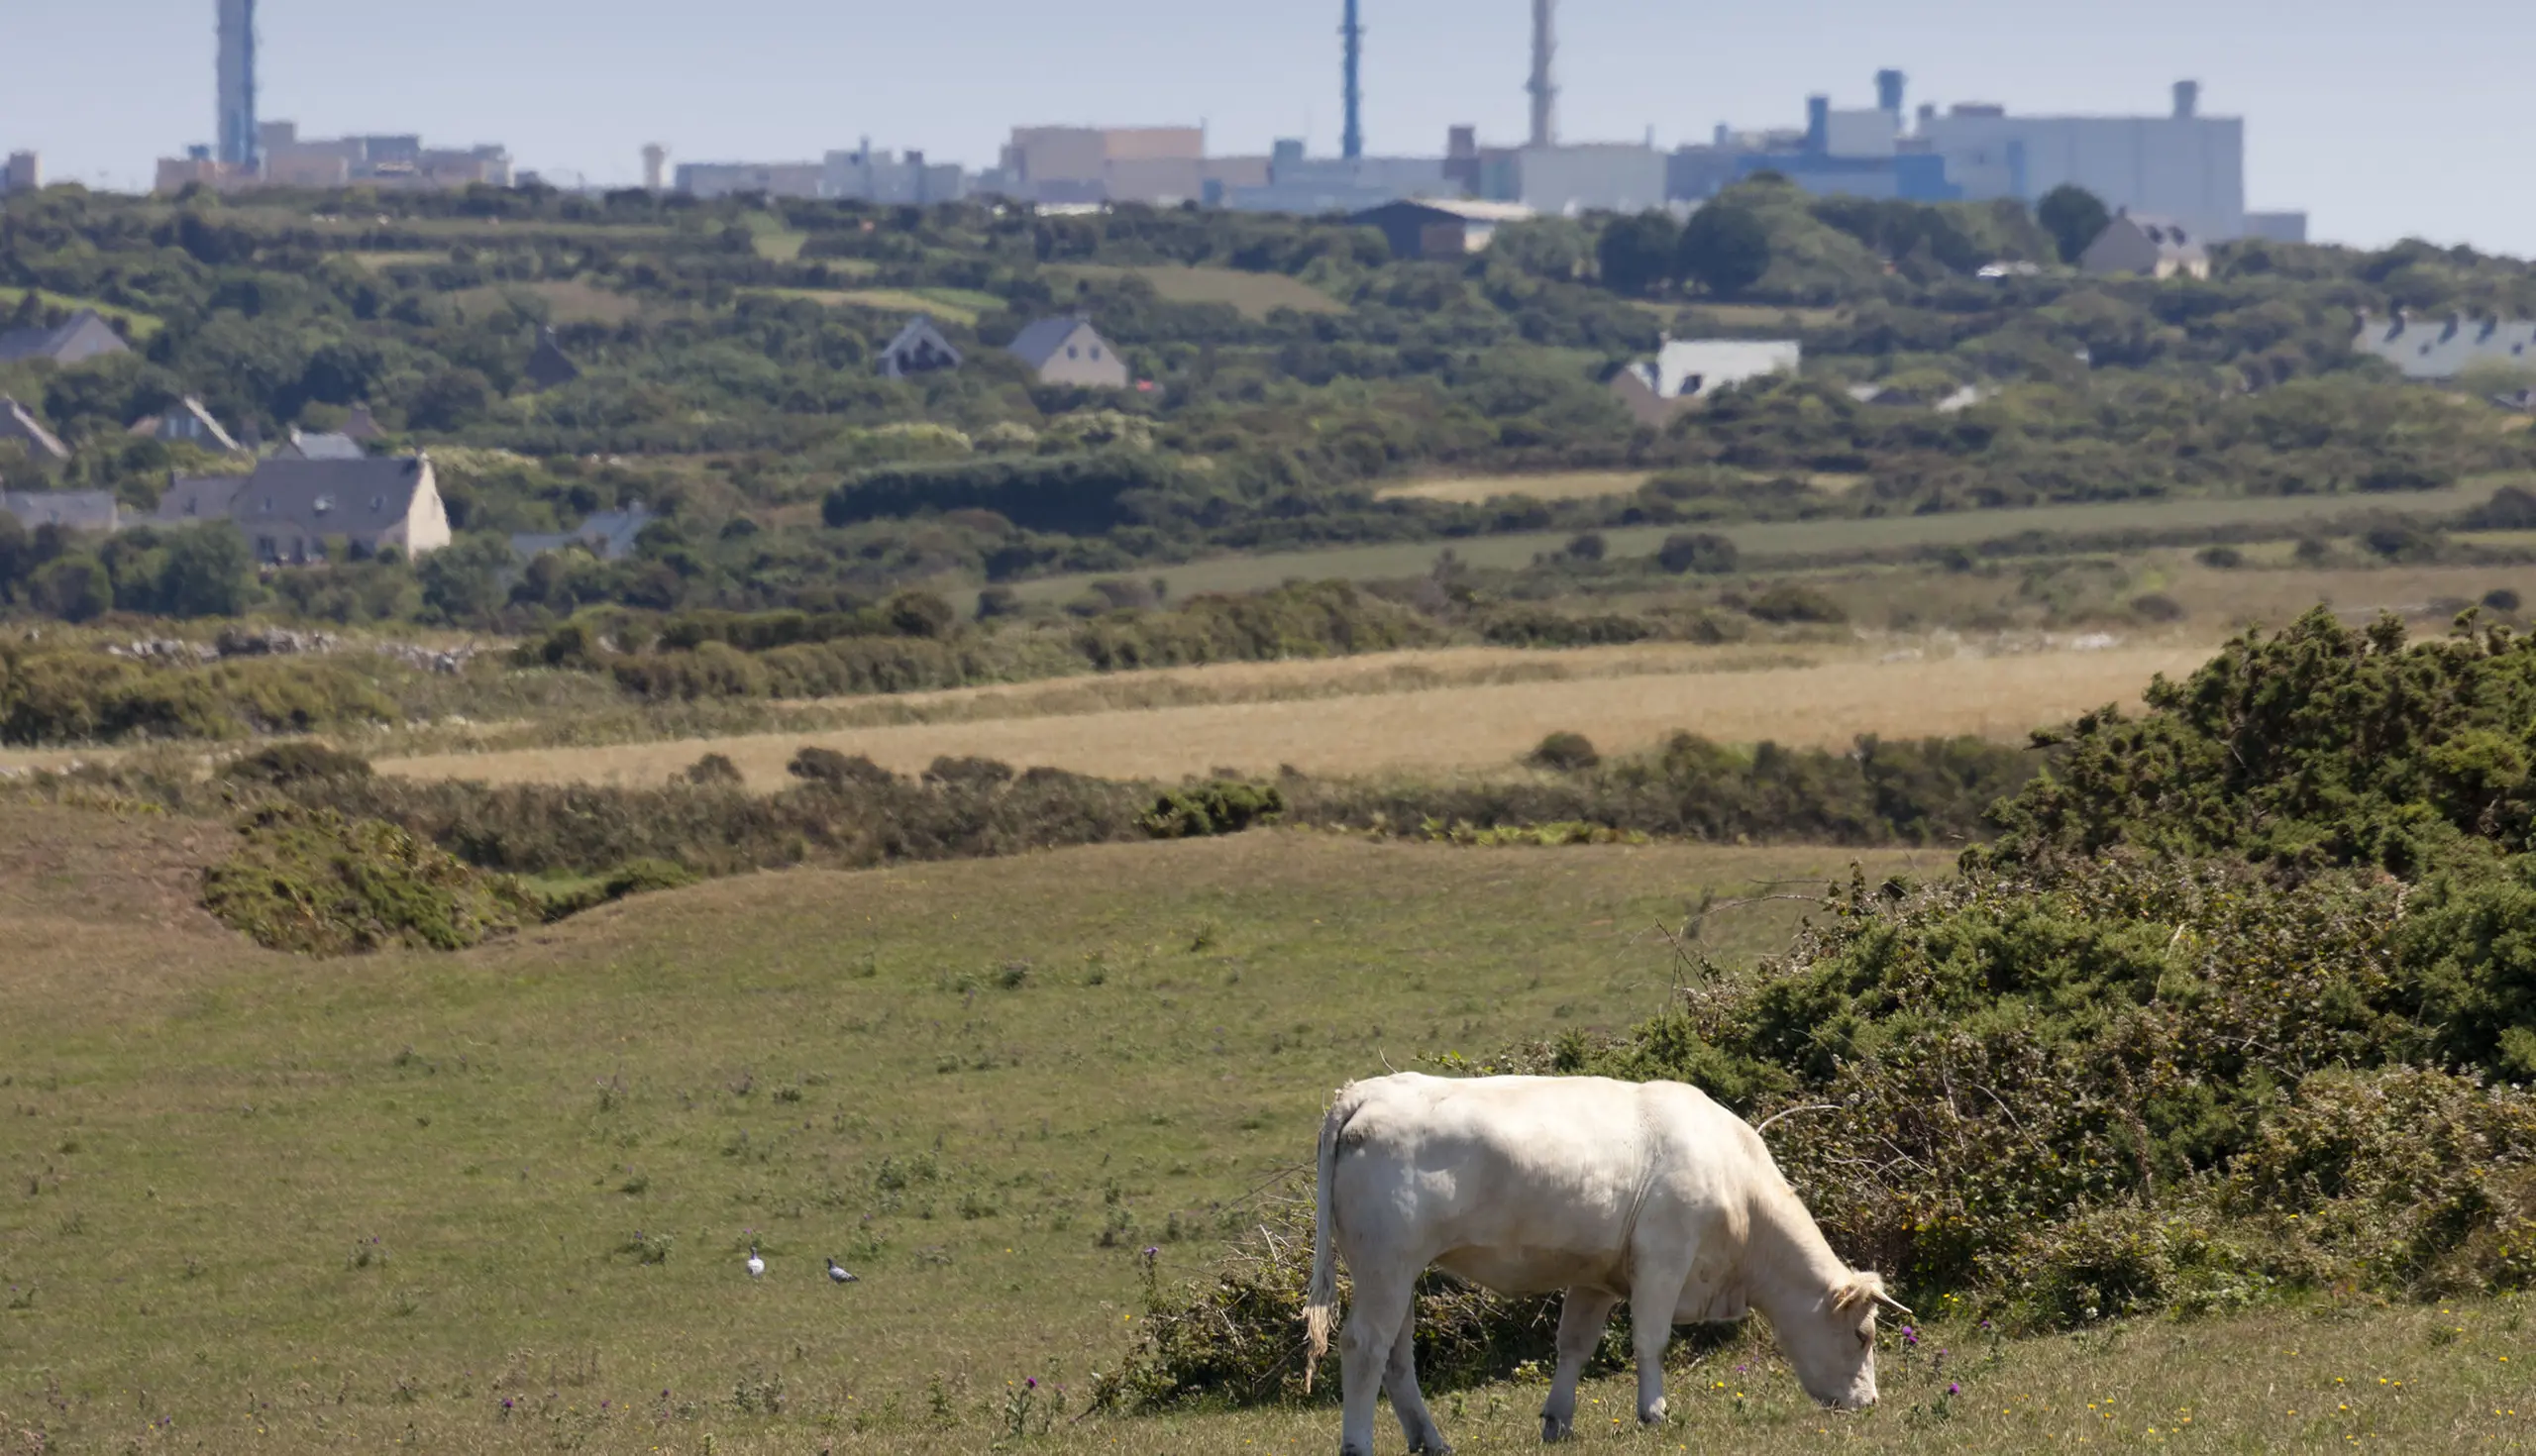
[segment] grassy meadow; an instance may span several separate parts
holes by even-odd
[[[1144,1245],[1173,1281],[1202,1270],[1261,1190],[1308,1157],[1321,1101],[1345,1078],[1576,1026],[1615,1026],[1661,1005],[1675,969],[1658,931],[1701,893],[1905,868],[1908,856],[1680,847],[1479,852],[1284,832],[856,875],[773,874],[646,897],[475,953],[307,962],[253,949],[192,906],[192,874],[226,839],[220,827],[69,810],[0,809],[0,910],[14,942],[0,996],[7,1197],[0,1206],[0,1412],[70,1449],[117,1448],[172,1417],[172,1445],[376,1446],[407,1429],[451,1449],[508,1448],[500,1403],[511,1399],[521,1447],[580,1422],[607,1449],[833,1420],[915,1430],[931,1418],[934,1384],[974,1446],[1012,1378],[1080,1382],[1132,1338]],[[1781,942],[1803,904],[1777,900],[1709,922],[1720,951],[1743,959]],[[773,1267],[756,1285],[738,1267],[753,1238]],[[820,1276],[831,1254],[864,1276],[842,1291]]]
[[[2077,536],[2134,532],[2183,532],[2236,528],[2294,534],[2374,510],[2428,518],[2453,514],[2487,501],[2502,481],[2488,480],[2447,489],[2386,496],[2282,496],[2146,500],[1899,516],[1621,528],[1601,532],[1612,559],[1653,556],[1667,536],[1691,529],[1728,537],[1747,558],[1802,557],[1942,547],[1971,548],[2037,533]],[[1131,573],[1164,580],[1175,597],[1209,591],[1241,592],[1264,589],[1292,579],[1381,580],[1426,575],[1445,549],[1472,567],[1513,569],[1564,548],[1574,532],[1526,532],[1459,539],[1227,556]],[[1024,600],[1066,600],[1082,593],[1103,572],[1042,577],[1014,584]],[[1530,493],[1524,476],[1488,476],[1450,482],[1456,500]],[[1591,472],[1544,476],[1549,499],[1608,476]]]
[[[2064,645],[2001,652],[1913,645],[1879,654],[1853,646],[1776,652],[1661,645],[1536,655],[1537,672],[1513,673],[1501,650],[1467,649],[1312,663],[1227,666],[928,696],[952,709],[917,721],[600,745],[443,753],[380,760],[381,772],[419,778],[655,783],[709,752],[724,754],[760,788],[781,786],[787,763],[805,742],[865,756],[898,772],[918,773],[938,755],[977,756],[1113,778],[1176,779],[1226,767],[1260,775],[1288,765],[1317,776],[1508,770],[1551,731],[1582,730],[1606,753],[1643,749],[1680,730],[1735,744],[1770,739],[1792,747],[1842,747],[1866,732],[1896,738],[1969,734],[2007,741],[2112,701],[2134,702],[2153,675],[2184,676],[2208,656],[2206,644],[2179,640],[2079,651]]]
[[[1262,321],[1277,309],[1291,309],[1303,314],[1335,314],[1347,312],[1347,305],[1292,275],[1202,265],[1115,266],[1093,264],[1067,264],[1049,269],[1054,273],[1098,280],[1131,276],[1145,279],[1164,302],[1200,304],[1219,303],[1231,306],[1247,318]]]

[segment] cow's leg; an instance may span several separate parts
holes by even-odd
[[[1414,1354],[1415,1303],[1404,1315],[1389,1354],[1385,1372],[1385,1387],[1411,1451],[1434,1456],[1449,1456],[1451,1449],[1433,1419],[1418,1386]]]
[[[1619,1300],[1615,1295],[1575,1286],[1565,1293],[1557,1336],[1557,1365],[1551,1391],[1542,1410],[1543,1442],[1557,1442],[1572,1434],[1577,1386],[1584,1365],[1598,1345],[1611,1312]]]
[[[1376,1401],[1391,1358],[1391,1349],[1407,1322],[1414,1288],[1411,1279],[1383,1280],[1368,1278],[1366,1264],[1350,1260],[1358,1275],[1340,1343],[1342,1366],[1342,1456],[1373,1456]]]
[[[1659,1424],[1666,1418],[1666,1405],[1662,1360],[1672,1334],[1672,1321],[1686,1271],[1640,1269],[1634,1272],[1631,1308],[1638,1387],[1638,1415],[1641,1424]]]

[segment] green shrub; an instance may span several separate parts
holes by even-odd
[[[1683,533],[1667,536],[1656,554],[1656,561],[1663,571],[1673,573],[1727,574],[1736,570],[1741,554],[1733,539],[1710,533]]]
[[[278,786],[316,779],[369,776],[373,772],[368,759],[312,741],[302,740],[271,745],[230,761],[219,769],[220,777],[234,781]]]
[[[204,871],[202,903],[226,924],[272,949],[324,956],[357,954],[398,945],[444,950],[462,949],[538,917],[534,899],[509,877],[480,872],[393,824],[283,804],[258,810],[241,825],[242,844],[230,857]]]
[[[1744,610],[1756,619],[1777,624],[1795,623],[1838,624],[1849,620],[1845,608],[1818,589],[1794,582],[1782,582],[1768,588],[1744,605]]]
[[[1526,759],[1533,767],[1562,772],[1570,772],[1594,768],[1601,762],[1601,757],[1590,740],[1584,735],[1570,731],[1555,731],[1545,736]]]
[[[733,761],[721,753],[706,753],[682,773],[686,781],[698,785],[738,785],[744,782],[744,777]]]
[[[1193,838],[1238,833],[1283,814],[1287,803],[1277,786],[1218,780],[1202,785],[1163,792],[1139,822],[1148,834],[1159,839]]]
[[[815,746],[804,746],[788,765],[788,774],[796,779],[832,784],[885,784],[895,781],[896,777],[864,755],[847,755],[838,751]]]

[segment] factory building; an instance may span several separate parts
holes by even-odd
[[[1916,138],[1944,160],[1947,179],[1968,199],[2014,198],[2031,204],[2064,183],[2095,193],[2108,208],[2179,219],[2201,237],[2225,242],[2248,234],[2244,178],[2244,126],[2241,119],[2201,116],[2197,82],[2175,82],[2169,114],[2160,117],[2019,116],[1993,105],[1955,105],[1942,115],[1924,110]]]

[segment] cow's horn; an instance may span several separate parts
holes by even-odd
[[[1911,1309],[1881,1290],[1873,1291],[1871,1297],[1876,1304],[1885,1308],[1902,1317],[1916,1317]]]

